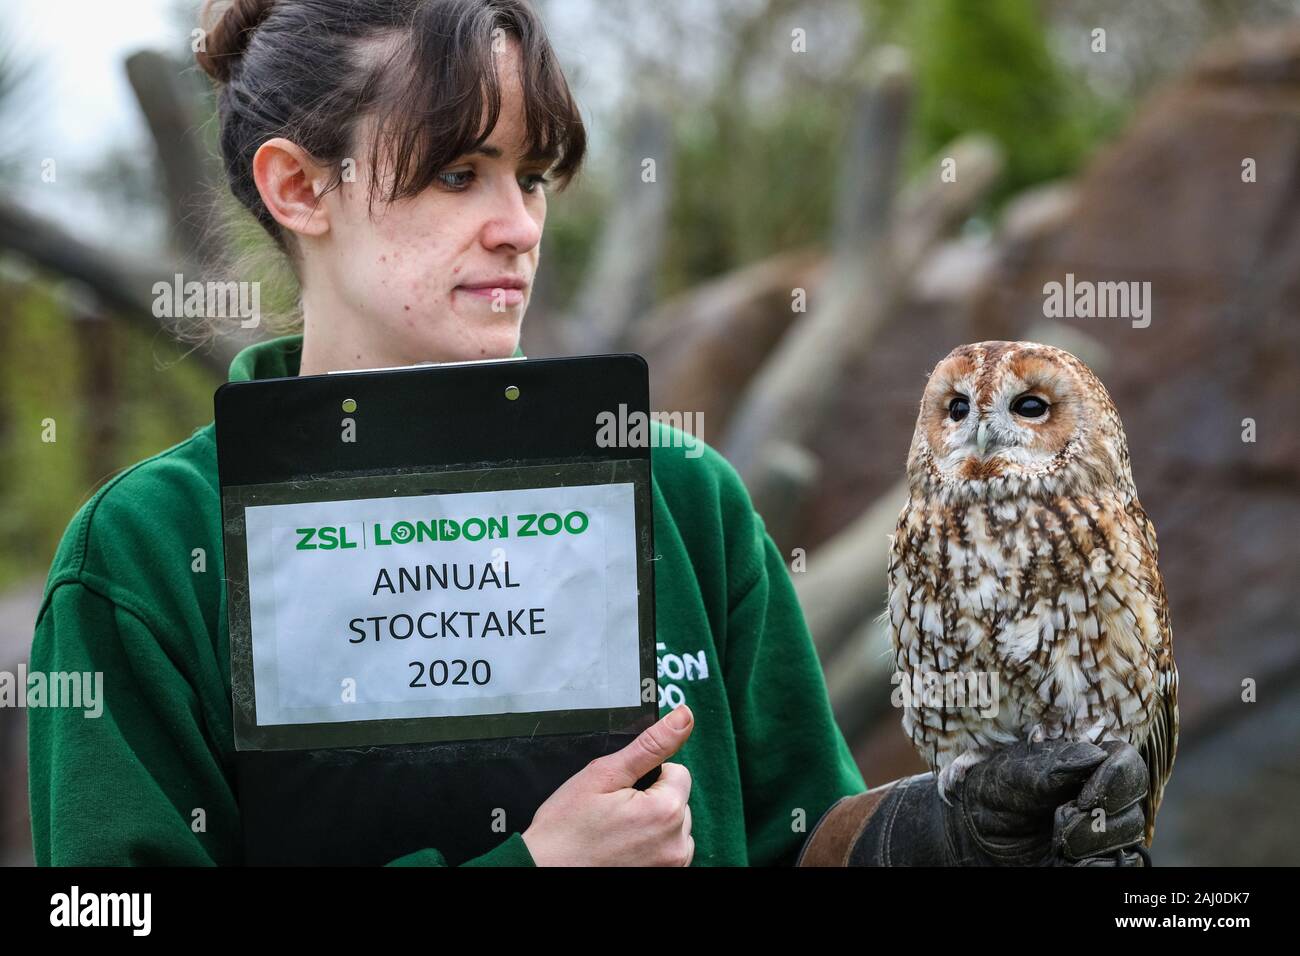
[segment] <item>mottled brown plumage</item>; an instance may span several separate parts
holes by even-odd
[[[944,797],[970,767],[1000,746],[1028,737],[1128,741],[1139,749],[1150,771],[1145,842],[1148,846],[1178,740],[1177,679],[1165,591],[1158,567],[1155,531],[1135,495],[1123,425],[1105,387],[1083,363],[1064,350],[1028,342],[985,342],[957,348],[936,366],[924,393],[908,461],[909,497],[892,538],[888,610],[901,690],[924,691],[901,696],[904,730],[937,774]],[[972,691],[982,679],[995,706],[984,709],[954,693],[958,686]]]

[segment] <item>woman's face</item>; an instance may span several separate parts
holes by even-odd
[[[524,127],[521,87],[517,71],[518,44],[512,43],[498,57],[502,99],[500,120],[479,152],[460,157],[440,173],[436,183],[417,196],[388,205],[377,198],[372,219],[367,210],[368,174],[358,159],[356,182],[346,182],[323,196],[320,205],[327,226],[300,238],[303,245],[303,298],[305,325],[304,374],[331,368],[353,368],[508,357],[515,351],[538,265],[547,201],[541,182],[549,161],[521,156]]]

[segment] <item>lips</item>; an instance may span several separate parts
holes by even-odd
[[[506,306],[514,306],[522,304],[528,283],[523,278],[512,276],[502,276],[497,278],[461,284],[454,291],[464,293],[474,298],[490,302],[500,302]]]

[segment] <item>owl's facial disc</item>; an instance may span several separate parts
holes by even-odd
[[[1052,407],[1045,397],[1030,390],[1016,396],[1004,404],[996,397],[988,407],[976,407],[974,428],[968,430],[967,439],[957,452],[965,456],[956,469],[960,477],[970,480],[990,478],[1035,465],[1041,457],[1036,448],[1040,436],[1036,434],[1035,425],[1044,425],[1050,418]]]
[[[1076,431],[1069,388],[1051,374],[1020,374],[1005,367],[996,378],[959,365],[933,379],[926,398],[929,438],[935,466],[943,478],[964,483],[1008,476],[1031,476],[1046,472]]]
[[[1086,366],[1068,352],[1038,343],[990,341],[957,347],[934,368],[924,392],[908,463],[909,480],[932,491],[938,486],[979,499],[1003,494],[1052,493],[1064,483],[1078,492],[1121,481],[1131,485],[1123,428],[1106,390]]]

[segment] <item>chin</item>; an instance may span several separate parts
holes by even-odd
[[[454,342],[429,342],[422,350],[426,356],[440,362],[452,362],[507,358],[512,357],[519,342],[519,331],[517,327],[506,327],[499,330],[477,330],[473,333],[457,337]]]
[[[478,354],[468,356],[469,359],[510,358],[519,344],[520,338],[520,329],[517,323],[512,323],[497,330],[483,333],[475,336]]]

